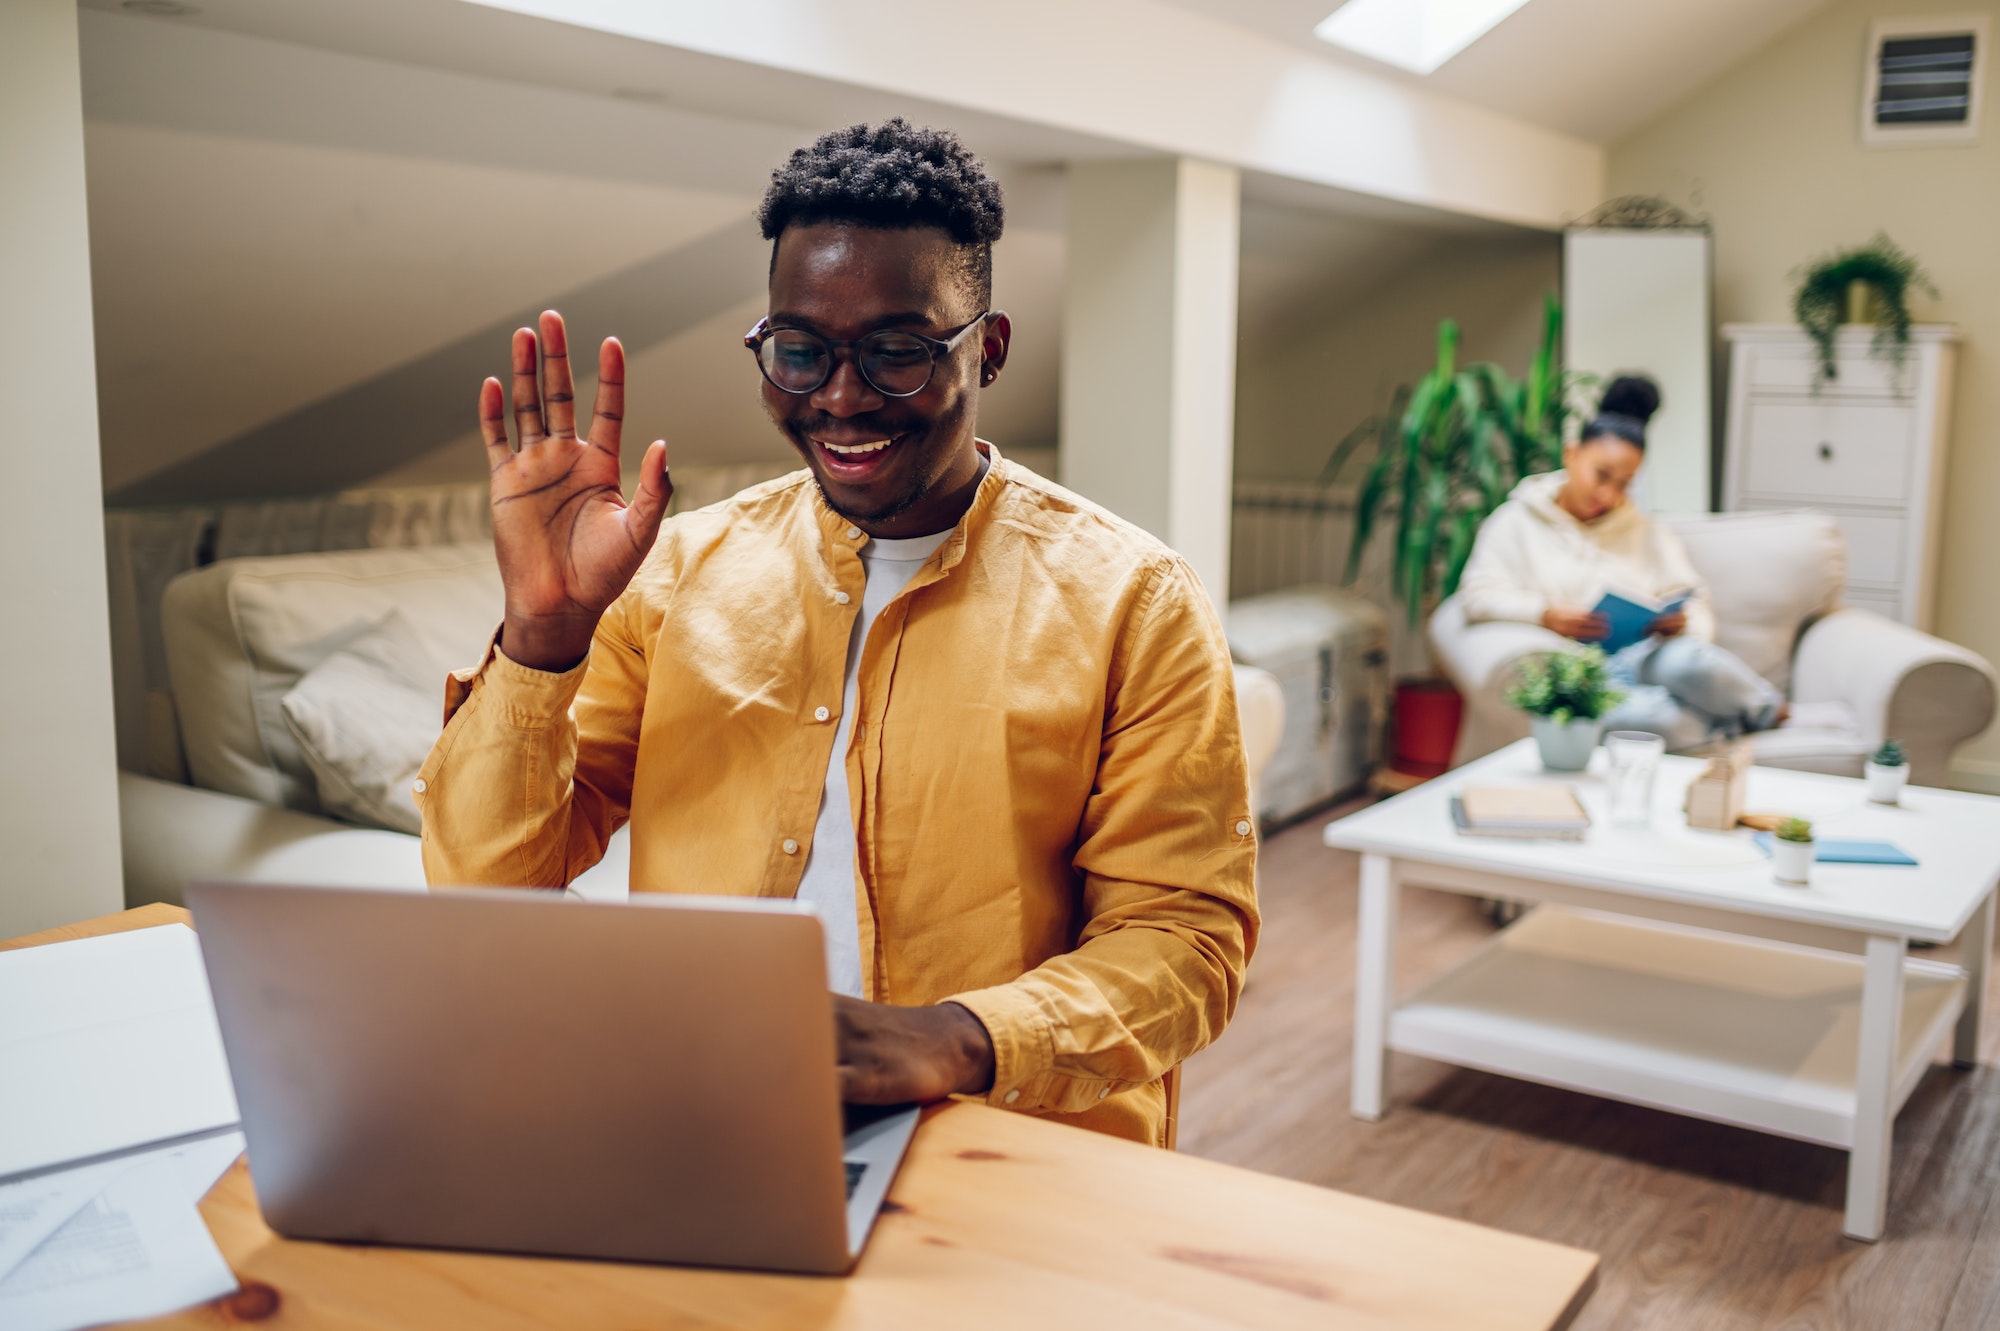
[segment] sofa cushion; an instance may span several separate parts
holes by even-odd
[[[442,728],[437,682],[443,673],[400,611],[393,611],[382,622],[312,668],[281,700],[282,714],[315,780],[318,799],[325,812],[356,824],[420,834],[422,819],[411,797],[411,785]]]
[[[282,808],[320,812],[317,782],[283,715],[282,701],[313,668],[373,630],[398,609],[432,661],[434,698],[441,716],[443,671],[476,662],[503,609],[502,590],[492,546],[475,544],[227,560],[176,577],[163,596],[162,631],[190,774],[196,784]]]
[[[1707,583],[1717,623],[1716,641],[1782,690],[1789,691],[1791,659],[1799,635],[1810,621],[1839,607],[1848,572],[1844,534],[1832,515],[1811,510],[1741,512],[1668,519],[1669,525],[1681,536],[1695,569]]]

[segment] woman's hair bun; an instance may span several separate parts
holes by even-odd
[[[1654,415],[1660,404],[1660,393],[1656,384],[1648,377],[1636,375],[1622,375],[1613,379],[1606,388],[1598,408],[1599,414],[1622,415],[1646,422]]]

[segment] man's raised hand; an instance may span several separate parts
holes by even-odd
[[[600,615],[625,589],[653,544],[672,491],[667,476],[664,441],[652,442],[642,460],[638,484],[629,504],[622,494],[619,459],[626,361],[617,339],[607,338],[600,349],[598,383],[589,429],[581,438],[576,432],[565,326],[559,314],[548,310],[540,316],[541,382],[537,379],[537,332],[523,327],[513,334],[511,399],[519,450],[510,449],[504,418],[506,395],[498,378],[486,378],[480,389],[479,415],[489,466],[494,542],[506,594],[502,648],[511,659],[532,669],[566,671],[585,658]]]

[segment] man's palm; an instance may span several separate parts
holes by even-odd
[[[664,443],[655,441],[642,460],[639,484],[629,505],[621,494],[619,456],[624,397],[624,357],[616,339],[607,339],[600,350],[597,394],[588,433],[577,435],[565,327],[553,311],[541,315],[540,336],[545,385],[537,383],[537,334],[525,328],[515,332],[512,351],[512,407],[521,448],[510,449],[504,421],[505,396],[497,378],[481,384],[480,425],[488,456],[495,545],[506,594],[504,645],[513,659],[538,668],[567,668],[584,655],[600,614],[621,594],[651,548],[671,492],[665,476]]]

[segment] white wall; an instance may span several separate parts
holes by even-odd
[[[122,897],[85,199],[84,147],[74,0],[9,0],[0,6],[0,50],[7,51],[7,75],[0,86],[0,298],[0,401],[7,403],[8,427],[0,436],[0,460],[6,479],[0,513],[0,754],[0,938],[122,909]]]
[[[1060,431],[1064,483],[1153,533],[1186,557],[1219,607],[1227,597],[1240,190],[1238,173],[1227,167],[1181,159],[1146,159],[1123,162],[1078,163],[1071,168]]]
[[[1553,234],[1520,234],[1503,237],[1441,236],[1403,257],[1374,284],[1324,302],[1306,301],[1289,316],[1248,330],[1240,348],[1235,454],[1237,478],[1253,480],[1309,481],[1317,477],[1337,442],[1355,426],[1384,408],[1397,384],[1412,383],[1434,363],[1437,325],[1446,316],[1460,322],[1462,362],[1493,361],[1517,376],[1524,373],[1541,336],[1542,298],[1559,287],[1560,239]]]
[[[1943,298],[1912,301],[1918,320],[1955,323],[1964,331],[1953,410],[1935,631],[2000,662],[2000,603],[1992,592],[2000,565],[2000,394],[2000,159],[2000,66],[1988,59],[1983,136],[1977,145],[1873,149],[1859,143],[1861,84],[1868,25],[1876,18],[1976,11],[2000,18],[1996,0],[1838,0],[1611,150],[1610,189],[1617,193],[1658,193],[1710,215],[1715,228],[1717,321],[1789,321],[1795,268],[1834,248],[1860,243],[1882,229],[1927,266]],[[1957,775],[1964,783],[2000,791],[2000,729],[1964,749]]]

